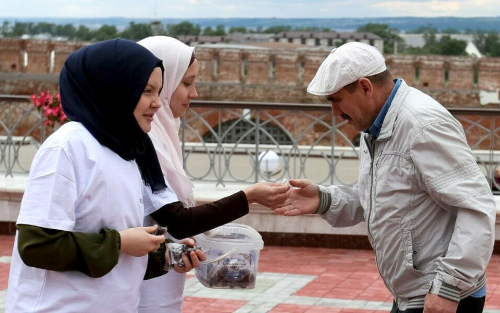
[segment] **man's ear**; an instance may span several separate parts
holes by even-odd
[[[365,95],[371,93],[373,93],[373,85],[371,81],[369,79],[365,78],[360,78],[358,81],[358,83],[362,90]]]

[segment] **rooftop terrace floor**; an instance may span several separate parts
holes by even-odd
[[[203,287],[192,274],[188,274],[185,289],[185,299],[183,313],[206,312],[256,312],[279,312],[308,313],[333,312],[356,313],[390,312],[392,297],[385,287],[375,266],[374,253],[370,250],[360,250],[301,248],[267,246],[261,251],[256,288],[251,290],[217,290]],[[485,313],[500,313],[500,255],[493,255],[487,271],[488,281]],[[0,236],[0,313],[4,310],[14,236]]]

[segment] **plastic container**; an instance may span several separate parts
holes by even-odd
[[[201,283],[206,287],[220,289],[253,289],[255,286],[260,251],[264,245],[261,235],[254,229],[246,225],[233,223],[230,223],[196,236],[197,245],[201,247],[205,252],[207,259],[200,266],[196,268],[196,276]]]

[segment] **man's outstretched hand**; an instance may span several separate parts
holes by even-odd
[[[287,216],[293,216],[307,214],[312,214],[316,212],[320,203],[319,192],[319,186],[316,184],[306,179],[291,179],[289,182],[292,188],[288,192],[288,197],[283,206],[274,210],[275,213]]]

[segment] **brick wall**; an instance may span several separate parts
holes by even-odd
[[[38,73],[44,74],[51,73],[59,73],[66,59],[70,53],[86,45],[88,43],[67,42],[36,40],[6,39],[1,38],[0,41],[0,72],[15,72]],[[27,66],[23,62],[26,54]]]
[[[23,58],[25,49],[23,40],[13,39],[0,39],[0,72],[23,72]]]
[[[484,90],[491,90],[500,89],[500,58],[485,58],[478,60],[478,85],[479,89]]]
[[[325,103],[324,99],[307,93],[306,89],[320,65],[330,52],[325,51],[283,50],[196,48],[196,54],[200,67],[200,71],[197,86],[200,99],[219,101],[238,101],[308,103]],[[402,78],[410,85],[422,90],[447,107],[476,108],[498,108],[498,105],[481,106],[479,102],[479,90],[500,90],[500,58],[488,58],[478,59],[466,57],[387,55],[386,62],[393,76]],[[0,94],[29,94],[57,87],[57,76],[69,54],[82,47],[84,43],[37,41],[6,39],[0,39]],[[283,119],[282,123],[286,126],[302,128],[307,126],[309,122],[306,118],[295,123],[290,119]],[[304,140],[313,143],[324,130],[318,125]],[[343,131],[352,139],[358,135],[347,126]],[[211,124],[218,120],[218,115],[208,116]],[[222,120],[230,120],[235,116],[227,113]],[[200,124],[199,130],[202,134],[209,129]],[[23,59],[26,52],[29,64],[25,68]],[[20,77],[10,74],[14,72],[23,73]]]

